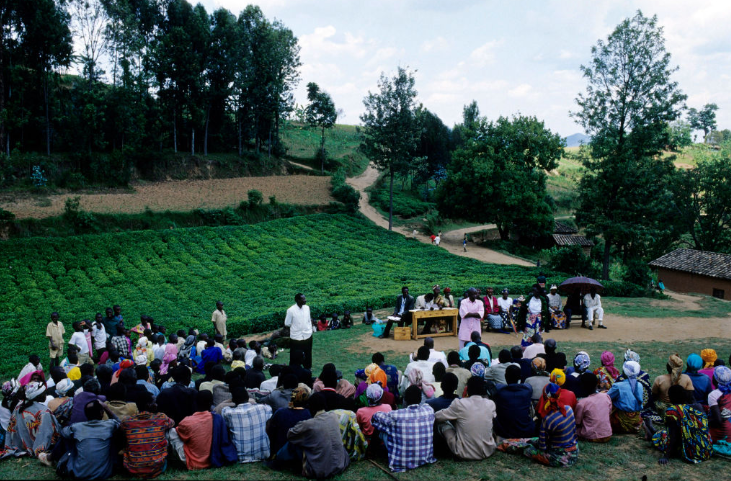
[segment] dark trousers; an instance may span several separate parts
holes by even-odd
[[[400,321],[388,320],[385,328],[382,335],[385,339],[388,337],[393,324],[397,321],[398,327],[402,327],[406,326],[411,325],[412,321],[412,316],[410,312],[405,312],[402,317]]]
[[[303,368],[310,370],[312,366],[312,335],[308,339],[302,340],[298,340],[290,339],[290,352],[294,350],[299,350],[304,352]]]
[[[564,313],[566,317],[567,328],[570,324],[573,313],[581,313],[582,325],[586,320],[586,309],[582,306],[566,306],[564,309]]]

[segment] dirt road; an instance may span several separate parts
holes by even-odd
[[[533,263],[488,249],[468,244],[467,250],[465,254],[462,245],[463,234],[496,227],[490,224],[451,231],[443,233],[440,247],[456,255],[473,258],[484,262],[498,264],[514,264],[532,267]],[[369,196],[365,189],[376,182],[379,174],[372,164],[367,167],[364,173],[359,176],[347,179],[347,183],[360,192],[361,196],[359,204],[360,211],[369,219],[379,226],[388,229],[388,219],[383,217],[376,209],[369,204]],[[413,231],[400,227],[394,227],[393,231],[413,238]],[[419,233],[415,236],[421,242],[431,244],[431,239],[427,236]]]
[[[19,197],[15,194],[0,199],[0,207],[14,213],[17,218],[43,218],[63,214],[66,198],[80,196],[82,209],[90,212],[105,213],[135,213],[144,211],[148,207],[154,211],[188,211],[200,208],[211,209],[237,206],[242,201],[247,199],[247,191],[254,189],[261,191],[265,202],[274,194],[278,202],[303,205],[325,205],[334,200],[330,194],[330,178],[322,176],[293,175],[287,176],[254,177],[202,180],[171,181],[136,185],[131,192],[100,194],[65,194],[48,196],[51,205],[43,206],[38,197],[28,196]]]

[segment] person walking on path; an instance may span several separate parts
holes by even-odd
[[[227,335],[226,324],[227,320],[227,316],[223,308],[223,303],[220,301],[216,301],[216,310],[213,311],[212,318],[212,323],[213,323],[217,333],[222,335],[225,341]]]
[[[303,351],[305,355],[303,362],[304,369],[311,369],[312,365],[312,336],[313,332],[309,306],[306,305],[306,298],[304,294],[299,293],[295,295],[295,304],[287,310],[285,321],[285,326],[290,328],[290,351],[297,350]]]

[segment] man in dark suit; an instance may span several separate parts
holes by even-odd
[[[396,304],[392,316],[400,317],[401,321],[398,321],[398,326],[402,327],[405,325],[410,325],[412,321],[412,316],[410,310],[414,310],[415,298],[409,295],[409,289],[405,285],[402,289],[402,295],[398,296],[396,300]],[[388,338],[390,333],[391,328],[394,322],[393,320],[388,320],[386,327],[382,334],[378,337],[383,338]]]

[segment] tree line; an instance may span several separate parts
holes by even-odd
[[[267,19],[259,7],[249,5],[237,16],[222,7],[209,15],[201,4],[193,6],[185,0],[5,0],[0,7],[3,28],[0,43],[0,145],[5,156],[32,151],[48,154],[59,152],[74,153],[78,170],[90,178],[121,174],[126,166],[100,166],[95,153],[125,152],[130,155],[168,150],[206,156],[209,152],[229,152],[244,155],[248,150],[278,152],[282,149],[278,136],[282,120],[294,107],[292,92],[299,79],[299,48],[296,36],[280,21]],[[81,76],[65,74],[74,63],[81,65]],[[74,55],[74,41],[80,48],[80,55]]]

